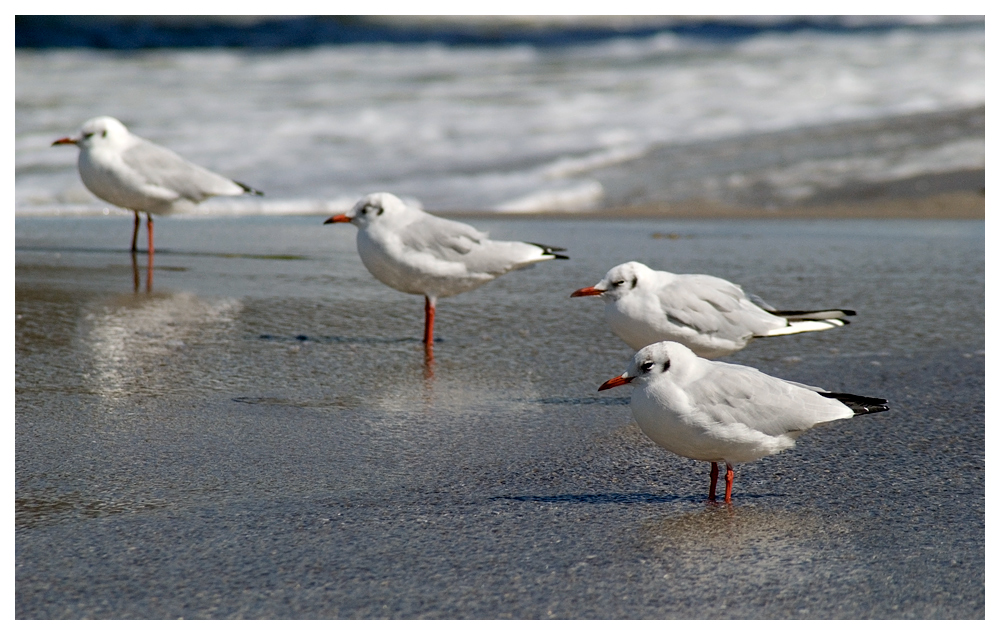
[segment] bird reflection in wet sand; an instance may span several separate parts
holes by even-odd
[[[602,384],[598,391],[633,383],[630,407],[641,430],[657,444],[678,455],[712,463],[709,501],[714,502],[720,462],[726,462],[725,503],[731,502],[735,463],[748,462],[792,448],[800,434],[814,426],[859,415],[889,410],[885,399],[833,392],[773,377],[746,366],[712,361],[698,357],[684,345],[674,342],[659,342],[638,350],[624,373]]]
[[[348,213],[331,216],[324,223],[350,223],[358,227],[357,248],[363,264],[377,280],[404,293],[423,295],[425,299],[425,326],[423,338],[428,364],[433,358],[433,331],[437,299],[452,296],[475,289],[504,274],[543,261],[569,258],[559,253],[565,249],[526,242],[489,240],[486,234],[467,224],[437,217],[411,206],[390,193],[375,193],[362,198]]]
[[[140,269],[137,258],[137,254],[134,251],[130,253],[133,276],[133,282],[134,292],[138,293],[140,290]],[[149,252],[147,256],[146,277],[145,293],[151,293],[153,285],[153,263],[154,257],[153,252]]]
[[[95,391],[105,398],[114,399],[129,397],[138,393],[163,394],[176,391],[178,387],[192,384],[186,376],[211,371],[194,364],[175,363],[198,350],[198,344],[216,337],[218,329],[229,328],[242,310],[242,304],[234,298],[202,298],[189,293],[119,294],[90,307],[82,320],[83,341],[90,353],[93,372],[89,374]]]

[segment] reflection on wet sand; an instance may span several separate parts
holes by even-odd
[[[669,567],[666,578],[675,577],[682,580],[707,568],[714,569],[730,583],[743,584],[742,577],[749,584],[776,584],[787,590],[817,574],[815,563],[829,557],[827,544],[832,539],[844,550],[844,543],[850,543],[850,528],[847,523],[806,513],[796,513],[766,507],[710,505],[698,510],[643,523],[639,530],[639,544]],[[853,567],[838,566],[836,574],[842,578],[856,573]]]
[[[154,260],[153,251],[148,253],[146,270],[147,271],[145,292],[149,294],[152,290],[153,284],[153,273],[154,269],[153,260]],[[140,291],[140,277],[138,261],[136,252],[130,252],[133,277],[133,284],[135,293]]]
[[[813,540],[820,534],[842,534],[850,532],[848,527],[827,519],[804,513],[800,514],[770,508],[739,505],[706,505],[705,508],[644,523],[640,531],[643,542],[658,552],[699,550],[726,551],[736,552],[768,546],[772,548],[785,548],[797,545],[804,541]]]
[[[185,348],[217,337],[216,331],[234,322],[243,305],[233,298],[201,298],[189,293],[150,294],[146,295],[125,294],[112,296],[86,313],[82,323],[82,342],[90,352],[95,371],[88,376],[96,393],[110,399],[116,399],[140,392],[159,393],[180,388],[186,375],[177,364]]]

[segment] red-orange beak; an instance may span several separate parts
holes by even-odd
[[[633,381],[634,377],[629,377],[624,375],[624,374],[611,379],[603,383],[597,390],[600,391],[613,388],[627,384]]]
[[[77,140],[69,137],[65,137],[59,139],[55,141],[51,144],[53,146],[58,145],[62,145],[71,144],[75,145],[79,142]]]
[[[344,214],[338,214],[333,216],[332,216],[324,221],[324,224],[337,223],[347,223],[351,221],[351,218]]]
[[[604,291],[591,286],[579,289],[573,292],[570,297],[575,297],[590,296],[601,295]]]

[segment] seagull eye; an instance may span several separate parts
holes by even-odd
[[[94,135],[93,131],[88,133],[84,133],[83,136],[83,138],[88,139]]]
[[[643,372],[648,372],[653,368],[654,364],[652,361],[648,361],[643,363],[640,367]]]
[[[618,280],[620,281],[616,281],[612,282],[612,286],[617,287],[621,286],[624,282],[624,280]]]

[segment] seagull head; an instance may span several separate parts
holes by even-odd
[[[129,138],[130,134],[126,127],[118,120],[109,116],[99,116],[86,121],[81,127],[79,134],[75,137],[65,137],[57,140],[51,145],[73,144],[85,149],[97,147],[114,147],[120,145]]]
[[[609,270],[602,280],[594,286],[582,288],[572,293],[570,297],[578,297],[596,295],[600,296],[607,302],[614,302],[635,290],[643,288],[643,281],[648,279],[653,270],[641,263],[632,261],[618,265]]]
[[[642,384],[651,382],[666,376],[672,377],[681,373],[688,369],[697,358],[693,352],[683,345],[676,342],[661,341],[647,346],[635,353],[626,371],[620,375],[605,382],[597,389],[600,391],[631,383]]]
[[[392,194],[383,192],[370,194],[359,200],[347,214],[337,214],[325,220],[323,224],[338,223],[352,223],[361,230],[376,222],[382,222],[399,215],[407,209],[404,202]]]

